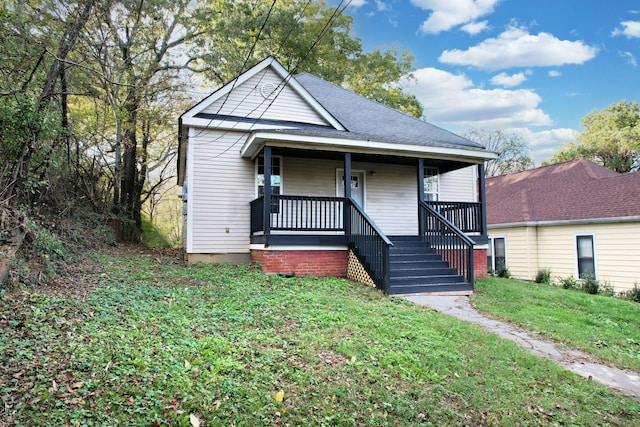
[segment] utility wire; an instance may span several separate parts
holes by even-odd
[[[303,56],[296,64],[292,72],[288,72],[287,76],[282,79],[274,90],[274,96],[255,122],[259,121],[269,108],[273,104],[284,87],[297,71],[315,47],[325,35],[339,15],[343,13],[353,0],[349,0],[343,7],[344,0],[342,0],[334,10],[332,14],[325,24],[320,32]],[[221,152],[213,156],[208,156],[203,160],[212,160],[225,154],[233,148],[240,142],[247,138],[244,134],[239,137],[225,149]],[[224,132],[213,140],[203,144],[216,143],[235,129],[229,129]],[[254,112],[259,108],[263,106],[262,102],[252,110],[248,115]],[[201,129],[197,135],[198,136],[203,132],[209,129]],[[242,100],[242,102],[249,96],[249,92]],[[306,8],[310,4],[310,0],[305,7]],[[290,30],[287,37],[293,32]],[[227,101],[230,91],[225,99]],[[264,78],[262,75],[260,81]],[[211,118],[210,123],[214,120]],[[237,81],[236,78],[234,85]],[[221,109],[220,106],[218,113]]]

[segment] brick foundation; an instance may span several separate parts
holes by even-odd
[[[252,263],[259,264],[263,272],[269,274],[275,274],[282,273],[289,274],[293,273],[297,276],[347,277],[348,255],[348,250],[251,250],[251,259]]]
[[[475,248],[474,251],[474,278],[487,278],[487,248]]]

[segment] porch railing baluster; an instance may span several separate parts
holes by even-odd
[[[350,199],[343,202],[343,207],[350,210],[351,232],[348,238],[350,248],[363,266],[375,284],[377,288],[382,290],[386,293],[388,292],[390,267],[389,262],[389,256],[390,248],[393,244],[366,214],[360,208],[360,207]]]
[[[469,233],[476,232],[483,233],[481,215],[482,204],[474,202],[458,202],[436,201],[426,201],[425,203],[440,214],[464,233]]]
[[[431,206],[433,202],[427,202],[419,201],[419,212],[420,220],[426,224],[424,238],[429,244],[438,253],[447,261],[452,268],[456,268],[459,274],[469,283],[473,285],[474,276],[473,265],[474,267],[473,254],[473,250],[474,242],[470,239],[455,225],[450,222],[442,212],[437,211]]]

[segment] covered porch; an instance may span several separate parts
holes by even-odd
[[[250,229],[252,247],[261,247],[265,250],[275,247],[320,247],[345,248],[365,271],[371,283],[388,294],[459,291],[472,291],[474,278],[474,248],[487,243],[486,220],[484,205],[484,167],[482,161],[420,155],[376,153],[358,151],[312,150],[277,144],[271,145],[265,141],[260,150],[252,154],[258,160],[258,175],[261,185],[257,198],[250,203],[251,224]],[[470,166],[476,168],[475,194],[476,201],[452,201],[444,193],[430,201],[428,171],[436,170],[441,174]],[[308,169],[307,180],[302,172],[290,183],[292,176],[273,176],[274,170],[279,174],[296,165],[303,165]],[[435,275],[431,284],[426,277],[427,273]],[[384,179],[390,181],[383,184],[376,182]],[[263,165],[278,165],[275,169]]]

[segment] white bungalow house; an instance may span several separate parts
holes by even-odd
[[[183,186],[184,248],[188,261],[235,262],[255,262],[267,273],[348,277],[375,285],[389,294],[425,292],[472,292],[474,274],[486,274],[486,218],[484,206],[484,160],[496,157],[481,145],[363,97],[307,73],[293,76],[274,59],[268,57],[185,112],[179,120],[178,184]]]

